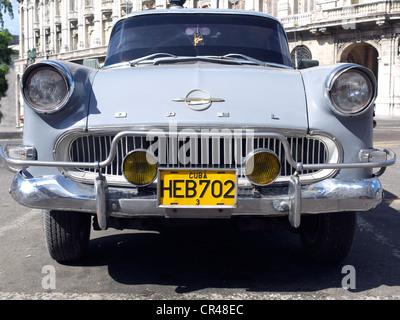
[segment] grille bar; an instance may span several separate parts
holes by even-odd
[[[155,137],[149,140],[144,136],[126,136],[119,139],[115,159],[106,167],[101,169],[102,174],[116,176],[122,176],[121,166],[124,158],[129,152],[139,149],[151,150],[158,159],[160,167],[187,168],[231,168],[240,169],[244,163],[247,154],[254,149],[265,148],[274,152],[280,160],[281,166],[281,176],[290,176],[295,170],[286,160],[284,148],[281,142],[277,139],[252,137],[248,138],[206,137],[190,138],[172,137]],[[109,155],[114,135],[88,135],[75,138],[69,145],[69,160],[75,162],[85,162],[104,161]],[[287,137],[291,150],[292,156],[295,162],[300,162],[304,164],[322,164],[328,162],[328,151],[324,141],[310,137]],[[302,174],[314,173],[319,170],[304,170]],[[87,172],[94,172],[94,169],[76,169]]]

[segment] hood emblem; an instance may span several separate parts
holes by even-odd
[[[205,110],[209,108],[213,102],[222,102],[226,101],[224,99],[216,98],[212,98],[210,94],[207,91],[199,89],[194,89],[196,90],[191,90],[186,96],[185,98],[180,98],[174,99],[171,101],[178,102],[185,102],[186,105],[191,109],[195,111],[201,111]]]

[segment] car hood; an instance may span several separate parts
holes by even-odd
[[[131,67],[104,69],[99,71],[94,79],[88,118],[88,130],[104,127],[124,130],[146,128],[165,128],[173,124],[180,127],[200,128],[204,127],[259,128],[265,130],[271,129],[275,131],[295,131],[306,132],[308,127],[305,93],[301,76],[298,71],[280,68],[253,66],[213,64],[201,62],[197,63]]]

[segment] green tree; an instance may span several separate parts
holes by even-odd
[[[8,73],[9,69],[8,65],[11,64],[12,60],[11,56],[16,53],[16,52],[9,47],[12,41],[12,36],[7,29],[3,30],[4,26],[4,22],[3,18],[4,14],[8,14],[12,19],[14,18],[12,6],[11,2],[7,0],[0,0],[0,24],[1,28],[0,35],[0,100],[5,94],[8,88],[8,84],[6,78],[6,74]],[[0,121],[1,123],[2,114],[0,111]]]
[[[11,2],[12,1],[4,0],[0,0],[0,21],[1,29],[5,28],[4,27],[4,24],[3,15],[8,13],[8,14],[12,19],[14,18],[12,5]]]

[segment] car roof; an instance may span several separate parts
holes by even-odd
[[[173,9],[161,9],[153,10],[137,11],[124,16],[117,21],[118,22],[122,20],[127,19],[131,17],[136,16],[164,14],[212,14],[223,14],[240,15],[255,16],[267,18],[274,20],[282,25],[280,21],[277,18],[264,13],[253,11],[244,10],[224,9],[192,9],[180,8],[176,9],[172,8]]]

